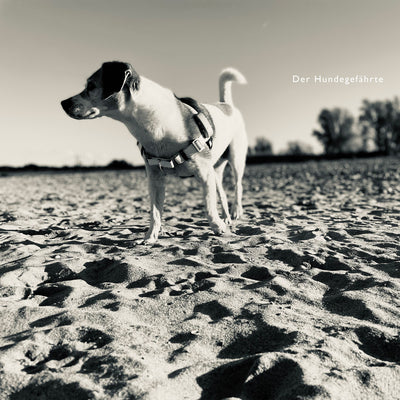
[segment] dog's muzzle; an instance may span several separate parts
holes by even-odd
[[[88,110],[80,104],[75,102],[72,98],[71,98],[61,101],[61,105],[65,112],[71,117],[75,119],[89,119],[97,117],[100,113],[99,109],[95,107],[93,107]]]

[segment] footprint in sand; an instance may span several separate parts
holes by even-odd
[[[324,398],[327,394],[321,386],[310,385],[305,383],[303,370],[297,362],[291,359],[280,356],[271,360],[270,356],[244,358],[238,361],[223,365],[197,378],[197,382],[202,389],[201,400],[215,400],[231,398],[241,398],[258,400],[265,399],[271,399]]]
[[[88,327],[84,327],[79,330],[79,335],[78,340],[83,343],[93,344],[92,345],[91,349],[101,348],[112,342],[113,338],[109,335],[97,329],[92,328]]]
[[[50,349],[47,355],[42,359],[35,364],[31,365],[28,365],[23,368],[23,371],[29,374],[35,374],[50,368],[53,370],[60,370],[69,366],[75,365],[79,360],[86,352],[77,351],[73,349],[68,345],[64,344],[58,344]],[[25,353],[25,357],[27,357],[30,361],[34,361],[39,357],[36,353],[34,348],[32,352],[29,348]]]
[[[21,287],[13,286],[15,287],[7,286],[5,287],[1,287],[0,290],[0,298],[8,298],[11,302],[11,298],[12,300],[19,299],[26,299],[31,295],[32,291],[32,289],[27,287]]]
[[[139,377],[144,372],[145,368],[139,361],[128,358],[124,359],[123,355],[119,356],[105,355],[94,356],[87,359],[82,365],[80,372],[81,373],[94,376],[96,380],[102,380],[106,392],[110,395],[119,393],[120,398],[120,390],[128,384],[128,382]]]
[[[139,294],[140,297],[154,297],[158,295],[163,293],[168,287],[172,286],[176,283],[166,278],[164,274],[157,274],[143,277],[138,280],[134,281],[127,285],[127,289],[144,289],[149,290],[143,293]]]
[[[240,333],[236,335],[234,340],[220,351],[217,358],[238,358],[265,352],[278,351],[293,344],[297,336],[297,332],[288,332],[285,330],[268,324],[264,322],[258,321],[255,328],[252,333],[244,335],[245,334]]]
[[[299,230],[294,230],[289,233],[288,238],[292,241],[296,243],[302,241],[304,241],[312,239],[316,237],[316,236],[312,231],[308,230],[304,230],[298,229]]]
[[[319,255],[303,254],[300,250],[283,247],[278,247],[274,248],[270,248],[267,253],[266,257],[271,260],[278,260],[296,269],[301,267],[306,264],[310,265],[311,267],[326,270],[351,270],[351,267],[348,265],[337,256],[333,256],[321,257]]]
[[[105,308],[109,309],[115,307],[119,306],[119,302],[115,301],[118,297],[110,291],[106,291],[90,297],[86,299],[85,303],[80,306],[79,307],[79,308],[83,308],[92,306],[92,305],[100,303]]]
[[[281,261],[286,264],[295,267],[300,267],[305,260],[303,254],[298,251],[289,248],[279,247],[277,247],[269,249],[266,257],[271,260],[276,260]]]
[[[209,316],[213,321],[217,321],[225,317],[232,315],[232,312],[228,309],[222,305],[216,300],[214,300],[209,302],[197,305],[194,307],[193,312],[196,313],[198,312]]]
[[[51,380],[44,383],[37,382],[33,382],[29,384],[22,389],[10,395],[9,400],[16,400],[37,399],[45,397],[47,399],[68,400],[72,399],[83,400],[83,399],[87,400],[94,399],[97,397],[92,391],[82,388],[78,382],[65,384],[60,378],[56,380]]]
[[[183,333],[179,333],[170,338],[169,342],[174,343],[182,344],[186,344],[192,341],[197,338],[197,335],[191,332],[181,332]]]
[[[400,340],[399,336],[391,336],[375,329],[368,327],[360,327],[354,330],[360,341],[359,347],[363,352],[380,360],[398,363],[400,362]]]
[[[43,284],[34,291],[32,295],[34,296],[38,295],[39,296],[43,296],[48,297],[38,305],[42,306],[48,306],[65,307],[65,300],[69,297],[73,290],[71,287],[61,284]]]
[[[338,270],[350,271],[351,267],[344,261],[338,256],[328,256],[324,261],[318,268],[320,269],[332,271],[340,271]]]
[[[241,264],[246,263],[246,262],[242,255],[237,252],[220,252],[215,254],[212,261],[217,264]]]
[[[327,398],[327,393],[322,386],[310,385],[305,383],[303,370],[297,362],[289,358],[281,357],[271,360],[269,356],[265,356],[257,360],[243,387],[242,396],[249,399],[276,399],[281,398],[292,399],[309,398],[307,399],[318,398]]]
[[[251,357],[224,365],[196,378],[197,383],[202,389],[201,400],[217,400],[240,396],[243,388],[244,383],[248,377],[255,363],[256,357]]]
[[[210,289],[214,287],[217,284],[213,281],[208,279],[204,279],[200,280],[191,285],[191,287],[194,293],[201,291],[205,291]]]
[[[251,236],[263,234],[264,232],[260,227],[256,227],[248,225],[241,225],[240,227],[239,225],[235,231],[235,234],[242,236]]]
[[[332,294],[325,294],[323,300],[323,304],[325,308],[329,311],[339,315],[347,316],[352,317],[363,320],[367,320],[373,322],[379,322],[378,318],[374,314],[365,301],[360,299],[355,299],[349,296],[351,294],[341,293],[334,293]]]
[[[352,298],[352,291],[362,290],[367,288],[382,285],[374,279],[359,279],[353,280],[347,275],[339,273],[322,272],[312,278],[315,280],[325,284],[330,288],[325,293],[322,301],[324,306],[327,310],[336,314],[353,317],[358,319],[367,320],[374,322],[378,322],[377,318],[367,304],[365,300],[356,298]],[[386,282],[381,282],[383,286]]]
[[[169,341],[170,343],[182,345],[180,347],[172,351],[168,358],[168,362],[173,363],[171,362],[175,362],[182,356],[183,356],[188,353],[187,348],[188,345],[198,337],[196,334],[189,332],[184,332],[174,335]],[[172,376],[175,376],[174,372]]]
[[[48,278],[43,283],[54,283],[62,281],[78,279],[78,275],[74,272],[67,266],[60,262],[53,262],[45,266],[45,273],[47,273]]]
[[[122,283],[126,281],[128,277],[129,266],[128,264],[112,258],[104,258],[98,261],[87,262],[83,265],[87,268],[79,274],[79,278],[83,279],[89,284],[97,287],[102,288],[104,283]]]
[[[53,314],[49,316],[38,319],[29,323],[29,326],[33,328],[39,328],[51,326],[58,326],[56,327],[70,325],[73,323],[73,319],[67,316],[66,312],[61,312],[59,313]]]
[[[253,266],[248,269],[248,270],[241,274],[242,277],[258,281],[263,281],[268,280],[273,278],[273,276],[266,267]]]
[[[173,265],[188,266],[197,267],[202,266],[202,263],[199,262],[195,260],[186,257],[175,260],[173,260],[167,263],[169,265]]]

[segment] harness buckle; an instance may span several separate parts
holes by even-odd
[[[173,169],[174,167],[174,162],[171,160],[164,160],[160,159],[158,164],[160,169],[164,168],[168,168]]]
[[[203,139],[202,137],[198,137],[192,141],[192,144],[198,152],[202,152],[205,148],[205,144]]]

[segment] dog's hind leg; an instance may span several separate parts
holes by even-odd
[[[203,187],[203,191],[205,202],[207,216],[211,227],[215,234],[219,235],[223,234],[226,230],[226,225],[223,220],[219,217],[217,207],[217,182],[216,173],[213,167],[211,165],[206,171],[202,171],[199,177]]]
[[[145,236],[144,243],[154,243],[157,239],[161,228],[162,220],[162,214],[165,195],[165,176],[163,172],[155,168],[146,168],[148,177],[149,188],[150,202],[150,226]]]
[[[229,208],[226,194],[223,187],[223,176],[225,167],[228,161],[229,160],[221,160],[215,167],[216,184],[218,193],[222,208],[222,215],[223,219],[226,224],[230,224],[232,223],[229,212]]]
[[[240,140],[240,144],[236,143],[232,143],[230,146],[229,160],[233,175],[235,183],[235,197],[233,205],[231,212],[232,219],[240,219],[243,215],[242,196],[243,192],[242,179],[243,178],[246,161],[247,151],[247,141],[245,137]]]

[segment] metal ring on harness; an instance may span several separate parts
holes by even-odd
[[[150,166],[154,166],[157,165],[160,169],[165,168],[173,169],[177,165],[183,164],[187,160],[191,158],[196,153],[204,151],[207,147],[211,150],[213,143],[212,136],[214,135],[215,127],[210,114],[206,108],[206,107],[200,105],[196,100],[189,98],[177,98],[178,100],[192,108],[195,112],[193,118],[201,135],[193,140],[185,149],[181,150],[172,157],[168,159],[155,157],[147,153],[141,143],[137,142],[143,158],[147,161]]]

